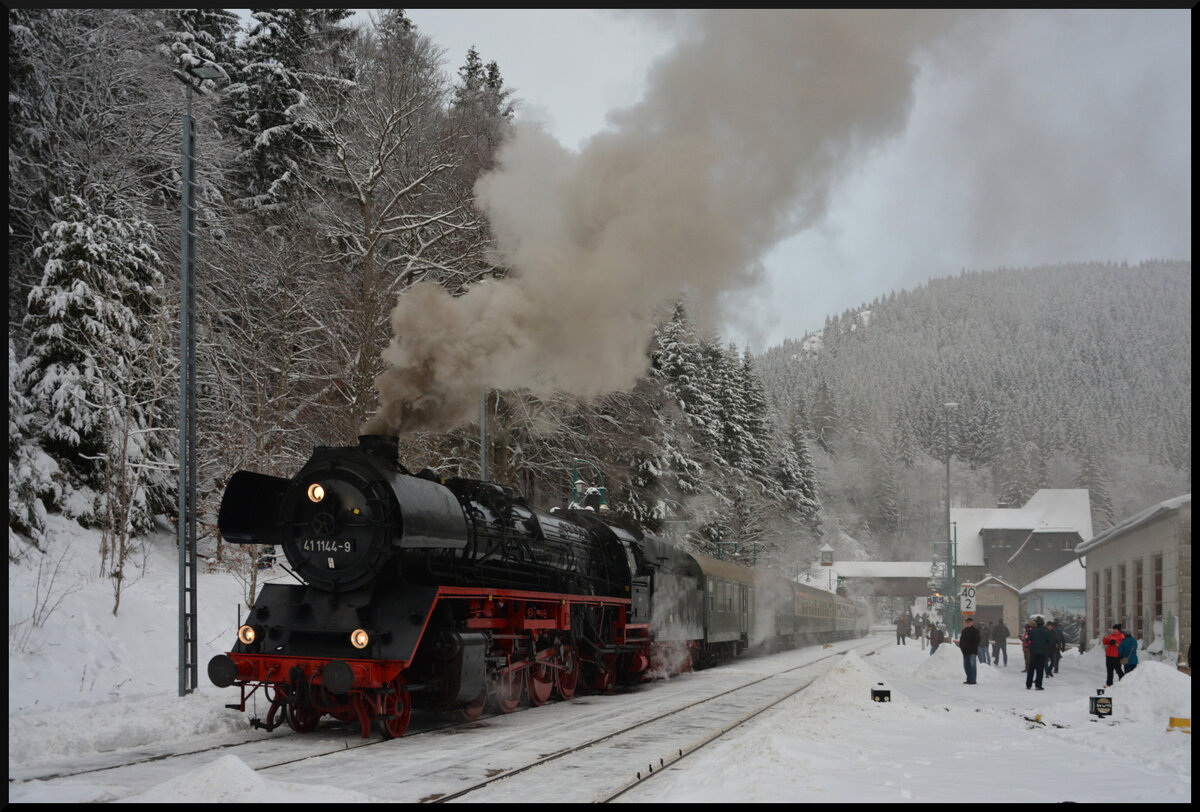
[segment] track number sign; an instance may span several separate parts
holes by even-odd
[[[974,614],[975,610],[975,602],[976,592],[974,586],[967,585],[962,588],[961,595],[961,610],[963,614]]]

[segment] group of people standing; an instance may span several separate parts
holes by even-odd
[[[931,655],[946,638],[945,630],[936,622],[925,615],[913,615],[906,612],[897,617],[896,622],[897,645],[907,645],[907,640],[910,636],[920,641],[923,650],[927,641],[930,646]]]
[[[1027,623],[1022,638],[1022,644],[1025,662],[1026,689],[1044,690],[1043,685],[1044,678],[1051,678],[1058,670],[1061,656],[1066,646],[1065,637],[1062,629],[1057,627],[1053,620],[1047,622],[1040,616]]]
[[[1121,624],[1113,624],[1110,634],[1101,639],[1105,649],[1107,679],[1106,686],[1113,686],[1113,673],[1117,674],[1118,680],[1136,668],[1138,661],[1136,652],[1137,646],[1137,640],[1131,635],[1125,635]]]
[[[1047,623],[1040,616],[1027,625],[1022,639],[1025,663],[1026,687],[1043,691],[1043,680],[1057,671],[1062,653],[1065,649],[1065,637],[1061,629],[1056,627],[1054,620]],[[976,628],[973,617],[966,617],[959,644],[961,650],[966,678],[964,684],[976,684],[978,660],[988,663],[988,642],[992,643],[992,664],[999,668],[1002,655],[1007,668],[1007,642],[1010,632],[1001,618],[990,630],[985,622]]]
[[[1022,642],[1027,689],[1044,690],[1043,682],[1058,672],[1066,641],[1063,629],[1054,621],[1037,616],[1025,624]],[[1004,667],[1008,666],[1007,643],[1010,631],[1001,618],[990,629],[985,621],[976,627],[973,617],[967,617],[958,644],[962,653],[966,684],[976,684],[978,661],[1000,667],[1002,657]],[[1114,672],[1119,680],[1137,666],[1137,640],[1131,635],[1124,635],[1121,624],[1114,624],[1110,633],[1101,640],[1105,648],[1108,687],[1112,685]],[[905,612],[896,619],[897,645],[906,645],[909,634],[924,642],[927,631],[931,655],[947,637],[939,625],[922,616],[913,617]]]

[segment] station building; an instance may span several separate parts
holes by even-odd
[[[1027,584],[1075,560],[1075,548],[1093,535],[1088,489],[1040,489],[1020,508],[951,508],[950,517],[956,533],[959,583],[976,583],[990,575],[1010,584]]]
[[[1122,623],[1140,642],[1139,653],[1146,652],[1173,664],[1186,657],[1192,638],[1190,541],[1191,537],[1191,504],[1190,493],[1160,503],[1077,545],[1073,553],[1086,563],[1086,632],[1091,639],[1099,638],[1115,623]]]

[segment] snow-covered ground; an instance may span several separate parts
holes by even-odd
[[[1012,640],[1008,669],[979,665],[978,685],[965,685],[958,649],[944,645],[933,657],[914,640],[907,646],[888,644],[875,656],[845,655],[809,689],[619,799],[625,801],[1020,802],[1191,802],[1191,735],[1168,730],[1169,717],[1191,718],[1190,676],[1148,659],[1109,691],[1115,709],[1111,720],[1097,721],[1088,715],[1088,699],[1104,681],[1102,652],[1070,653],[1042,692],[1025,690],[1019,647]],[[39,628],[24,623],[46,591],[47,571],[37,591],[37,570],[29,563],[9,564],[9,802],[135,801],[148,802],[365,802],[380,800],[357,791],[351,770],[343,786],[272,781],[233,756],[216,751],[205,766],[170,775],[153,788],[124,788],[102,778],[64,786],[27,780],[30,776],[101,764],[125,750],[177,744],[185,749],[247,732],[246,716],[223,707],[236,693],[209,685],[203,669],[209,657],[227,648],[235,633],[240,585],[229,574],[200,574],[200,682],[197,693],[177,697],[177,584],[174,539],[165,533],[150,542],[144,577],[124,589],[119,617],[113,618],[111,586],[96,574],[98,536],[52,517],[54,539],[51,560],[66,552],[47,605],[63,600]],[[869,690],[881,681],[893,691],[891,703],[871,703]]]

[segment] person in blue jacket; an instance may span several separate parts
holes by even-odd
[[[1137,667],[1138,660],[1136,652],[1137,648],[1137,642],[1134,636],[1131,634],[1125,636],[1118,646],[1118,657],[1126,675]]]

